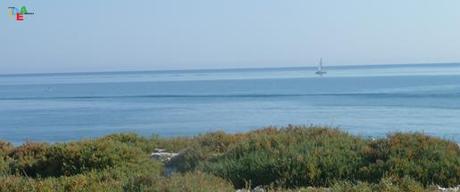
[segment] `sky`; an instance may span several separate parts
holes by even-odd
[[[314,66],[322,56],[326,65],[406,64],[411,63],[447,63],[460,62],[460,0],[346,0],[144,0],[85,0],[73,1],[51,0],[42,1],[32,0],[1,0],[0,7],[0,74],[111,71],[168,70],[233,68],[249,68]],[[26,15],[24,22],[18,22],[8,16],[8,6],[24,6],[36,15]]]

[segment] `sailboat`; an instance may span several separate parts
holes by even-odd
[[[318,69],[315,73],[318,75],[322,76],[328,73],[323,69],[323,60],[321,57],[319,64]]]

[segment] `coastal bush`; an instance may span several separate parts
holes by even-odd
[[[357,178],[357,172],[364,159],[359,153],[365,146],[365,142],[360,139],[333,129],[328,129],[316,128],[306,129],[303,127],[290,127],[290,128],[278,130],[263,131],[251,136],[249,140],[242,142],[229,151],[224,155],[213,159],[207,164],[205,170],[222,177],[231,180],[236,187],[243,187],[249,183],[253,186],[277,184],[279,186],[289,187],[310,186],[328,186],[336,180],[353,180]]]
[[[158,148],[165,149],[168,151],[173,151],[178,152],[182,150],[184,150],[196,144],[197,142],[195,138],[180,137],[168,138],[163,138],[156,136],[155,136],[151,138],[151,140],[155,145]]]
[[[204,162],[211,158],[224,154],[230,147],[248,138],[248,134],[227,134],[223,132],[214,132],[205,134],[192,138],[187,139],[185,138],[179,138],[171,139],[171,141],[162,141],[163,145],[169,146],[174,143],[175,144],[180,143],[182,144],[187,143],[183,148],[179,150],[180,154],[168,162],[166,166],[170,167],[174,167],[176,171],[183,172],[194,171],[198,167],[202,166]]]
[[[17,173],[35,177],[47,177],[51,176],[55,177],[64,175],[69,176],[93,170],[101,170],[123,164],[135,162],[136,161],[143,157],[148,159],[148,155],[142,152],[139,148],[128,146],[127,144],[104,139],[102,140],[91,140],[62,144],[57,144],[50,146],[39,144],[27,144],[20,147],[13,151],[12,156],[13,159],[17,160],[13,167]]]
[[[397,133],[380,140],[369,142],[369,148],[363,153],[366,158],[367,165],[361,167],[360,171],[361,179],[365,179],[373,181],[386,175],[400,177],[409,176],[425,185],[429,185],[435,183],[444,186],[455,186],[460,184],[460,149],[456,143],[416,133],[410,134]]]
[[[0,141],[0,154],[5,155],[3,154],[7,154],[14,148],[12,144],[8,142],[2,141]]]
[[[123,143],[129,146],[139,148],[146,153],[150,153],[158,146],[157,141],[158,137],[153,137],[149,139],[149,138],[142,137],[134,133],[121,133],[117,134],[112,134],[98,139],[98,141],[108,141],[106,140]]]
[[[0,176],[5,175],[7,175],[9,172],[9,164],[7,156],[0,156]]]
[[[103,182],[97,180],[93,177],[89,175],[75,175],[77,176],[65,177],[54,178],[40,179],[33,179],[25,177],[12,176],[3,178],[0,184],[0,192],[37,192],[58,191],[75,192],[79,191],[83,192],[96,191],[121,191],[121,188],[116,186],[115,183]]]
[[[331,191],[342,192],[430,192],[437,191],[434,187],[430,187],[426,188],[420,183],[408,177],[405,177],[401,179],[389,178],[383,178],[377,183],[357,182],[359,183],[345,182],[341,181],[336,183],[331,186]]]
[[[194,145],[181,152],[181,153],[166,164],[166,166],[170,167],[174,167],[176,171],[183,173],[192,171],[196,170],[196,168],[202,165],[210,157],[209,153],[198,146]]]
[[[8,174],[9,170],[9,165],[10,159],[8,156],[8,155],[13,148],[13,147],[10,143],[2,141],[0,141],[0,175],[3,175]]]
[[[218,177],[200,172],[192,172],[184,174],[175,174],[170,177],[146,176],[135,177],[123,187],[125,191],[136,192],[167,192],[165,191],[174,192],[191,191],[198,192],[202,191],[204,192],[213,191],[226,192],[224,191],[234,192],[235,190],[232,184]]]
[[[13,149],[12,149],[8,155],[12,160],[9,167],[11,173],[17,174],[21,174],[25,176],[32,176],[39,172],[43,171],[41,167],[36,167],[37,163],[39,163],[46,160],[46,155],[49,149],[49,145],[44,143],[38,143],[28,142],[18,147]]]
[[[184,174],[176,174],[170,177],[164,177],[154,174],[130,174],[128,177],[121,179],[114,177],[113,173],[105,172],[99,173],[91,172],[89,173],[55,178],[37,179],[33,179],[25,177],[12,176],[0,178],[0,192],[34,192],[45,191],[86,192],[100,191],[115,192],[160,192],[169,191],[173,192],[192,191],[235,191],[232,184],[218,177],[203,173],[195,172]]]
[[[352,136],[337,130],[331,129],[296,127],[292,126],[284,129],[269,129],[248,133],[247,139],[228,148],[229,150],[222,155],[211,157],[190,158],[191,161],[198,161],[202,159],[208,159],[204,164],[204,170],[229,180],[237,187],[242,187],[248,184],[252,186],[271,185],[286,187],[290,188],[304,186],[329,186],[336,181],[342,181],[379,183],[384,177],[404,178],[409,177],[426,186],[435,184],[447,187],[460,185],[460,149],[456,143],[416,133],[412,134],[397,133],[374,141]]]
[[[121,181],[109,180],[102,180],[96,176],[92,174],[86,174],[82,175],[78,175],[62,177],[54,178],[38,179],[34,179],[25,177],[21,177],[13,176],[1,178],[0,187],[0,192],[43,192],[47,191],[78,192],[105,191],[122,191],[122,186],[118,183]]]
[[[102,138],[65,143],[51,144],[29,142],[17,147],[5,142],[0,142],[0,191],[135,191],[233,191],[238,189],[262,186],[270,191],[434,191],[433,186],[453,187],[460,184],[460,148],[456,143],[416,133],[396,133],[374,140],[353,136],[339,130],[317,127],[289,126],[285,128],[269,128],[238,134],[227,134],[222,132],[210,133],[188,138],[177,138],[143,137],[130,133],[108,135]],[[172,152],[181,153],[166,164],[150,159],[149,155],[156,148],[164,148]],[[174,169],[180,172],[169,177],[164,175],[166,169]]]
[[[200,136],[196,138],[199,147],[205,149],[209,152],[211,152],[214,154],[218,154],[226,152],[229,148],[229,147],[242,141],[247,139],[251,133],[245,134],[227,134],[223,132],[215,132],[213,133],[208,133]]]

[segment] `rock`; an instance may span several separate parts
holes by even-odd
[[[455,187],[451,188],[445,188],[438,186],[437,185],[438,190],[442,192],[459,192],[460,190],[460,186]]]
[[[254,192],[265,192],[265,189],[260,186],[259,186],[255,188],[251,191]]]
[[[237,192],[263,192],[267,191],[261,186],[259,186],[251,190],[243,189],[239,189],[235,191]]]
[[[168,151],[166,149],[156,148],[154,149],[154,153],[162,153]]]
[[[151,158],[157,160],[161,161],[165,163],[166,163],[179,154],[177,153],[172,153],[168,152],[164,149],[155,149],[153,153],[151,154]]]
[[[163,174],[166,176],[171,176],[177,170],[177,166],[172,163],[170,163],[174,161],[174,158],[178,158],[183,153],[177,153],[167,152],[167,150],[166,149],[156,148],[152,154],[151,152],[151,159],[157,160],[163,162],[165,165],[165,170]]]
[[[236,190],[236,192],[251,192],[249,190],[243,189],[240,189]]]

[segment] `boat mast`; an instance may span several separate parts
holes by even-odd
[[[320,58],[319,67],[318,66],[318,71],[322,72],[323,70],[323,58]]]
[[[322,76],[327,73],[327,72],[323,70],[323,58],[320,58],[319,64],[318,66],[318,70],[316,72],[317,75]]]

